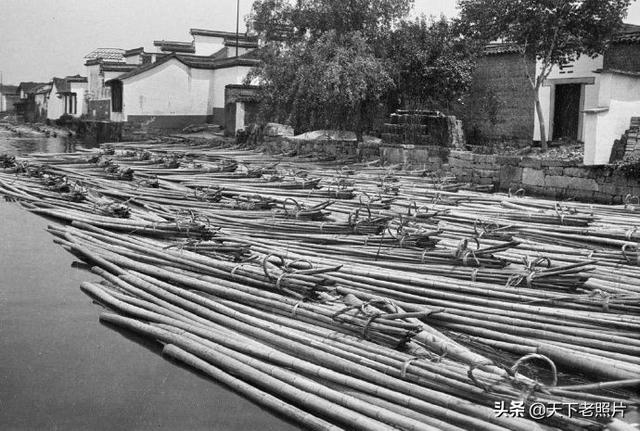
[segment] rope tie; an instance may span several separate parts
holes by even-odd
[[[469,257],[472,257],[478,266],[480,266],[480,262],[475,253],[473,250],[466,250],[462,255],[462,262],[464,266],[470,266],[469,263]]]
[[[531,271],[526,277],[526,279],[527,287],[530,288],[532,287],[532,283],[537,274],[537,271],[533,270],[535,271]]]
[[[364,339],[369,340],[368,334],[369,328],[369,327],[373,321],[375,319],[381,316],[381,313],[373,313],[367,320],[363,327],[362,335]]]
[[[475,267],[471,273],[471,280],[474,284],[476,282],[478,271],[479,273],[479,269]]]
[[[425,248],[421,256],[421,263],[424,264],[425,262],[426,253],[428,252],[428,248]]]
[[[551,384],[548,386],[556,386],[558,380],[557,369],[555,363],[551,359],[546,356],[539,354],[535,353],[531,353],[524,356],[517,360],[511,368],[507,370],[512,377],[515,382],[520,383],[524,383],[517,380],[517,373],[520,366],[524,363],[532,359],[540,359],[548,363],[550,366],[553,376]],[[541,385],[538,381],[534,386],[539,386]]]
[[[303,302],[304,301],[299,301],[295,304],[294,305],[290,314],[292,318],[296,318],[297,316],[297,311],[300,306]]]
[[[273,257],[277,257],[281,262],[284,267],[284,263],[285,264],[284,260],[281,256],[274,254],[269,254],[263,259],[262,264],[263,270],[268,279],[272,281],[276,278],[269,273],[267,266],[269,258]]]
[[[421,358],[415,357],[413,357],[406,360],[402,363],[400,376],[404,379],[406,376],[408,368],[411,364],[411,363],[420,359]]]
[[[235,272],[243,266],[247,264],[245,263],[241,263],[235,266],[234,266],[230,272],[231,275],[234,276],[235,276]]]
[[[282,290],[281,283],[286,277],[291,275],[291,273],[283,272],[277,279],[275,285],[276,289],[281,290]]]
[[[493,361],[479,361],[474,363],[470,364],[469,369],[467,375],[474,384],[482,389],[486,392],[489,392],[490,388],[486,385],[477,380],[473,373],[474,370],[481,367],[489,365],[493,365]]]
[[[611,311],[609,307],[611,298],[611,294],[600,289],[596,289],[589,294],[589,297],[592,298],[596,296],[600,296],[602,299],[602,309],[605,313]]]
[[[626,235],[625,235],[627,240],[630,241],[632,240],[632,235],[637,232],[638,229],[637,226],[634,226],[633,228],[626,231]]]

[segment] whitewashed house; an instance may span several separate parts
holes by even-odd
[[[89,119],[101,121],[108,121],[110,116],[110,109],[111,99],[110,88],[104,83],[140,66],[137,64],[129,64],[126,60],[124,55],[126,51],[122,49],[114,48],[98,48],[85,57],[85,63],[87,75],[87,90],[86,95],[87,115]]]
[[[52,120],[56,120],[65,114],[77,118],[86,113],[86,104],[87,78],[78,75],[61,78],[53,78],[51,93],[48,99],[47,112],[47,119]]]
[[[47,119],[47,115],[48,101],[51,96],[52,82],[36,86],[29,92],[31,92],[30,96],[33,97],[33,118],[29,121],[38,122],[43,122]]]
[[[18,86],[12,85],[6,85],[0,84],[0,112],[11,112],[15,111],[15,105],[19,100]]]
[[[242,56],[256,49],[258,45],[255,37],[248,36],[245,34],[239,34],[222,31],[191,28],[190,33],[193,38],[193,46],[195,55],[204,56],[211,56],[219,58],[238,56]]]
[[[608,163],[615,140],[620,138],[630,126],[631,117],[640,116],[640,26],[627,25],[614,37],[605,53],[594,58],[583,56],[569,65],[554,68],[541,89],[540,97],[549,139],[554,141],[564,139],[584,142],[584,163],[590,165]],[[538,116],[535,116],[534,140],[540,140]]]
[[[174,53],[160,59],[154,63],[145,65],[108,81],[111,91],[111,121],[141,125],[156,129],[180,129],[190,124],[210,122],[209,123],[225,124],[225,87],[230,84],[240,85],[251,68],[257,64],[257,60],[246,56],[224,58],[190,55],[181,55]]]

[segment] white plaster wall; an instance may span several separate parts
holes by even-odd
[[[55,85],[51,91],[50,96],[47,102],[47,119],[52,120],[56,120],[60,118],[64,113],[64,97],[58,94],[58,89]]]
[[[620,138],[629,127],[631,117],[640,115],[640,77],[609,73],[603,73],[600,82],[598,101],[599,107],[605,109],[597,113],[587,114],[588,134],[585,130],[585,164],[603,164],[608,162],[614,141]]]
[[[102,76],[100,74],[100,65],[92,65],[87,67],[88,89],[89,99],[99,99],[101,94],[101,89],[103,84],[102,80]]]
[[[240,131],[238,130],[244,129],[245,123],[244,125],[245,113],[245,104],[242,102],[237,102],[236,105],[235,129],[235,132]]]
[[[72,92],[76,93],[77,107],[76,114],[72,115],[75,117],[79,117],[82,115],[87,113],[86,96],[87,83],[81,83],[71,83],[70,86]]]
[[[603,67],[603,57],[599,56],[592,58],[585,56],[581,56],[573,64],[572,73],[567,73],[569,69],[566,69],[564,74],[558,66],[553,67],[547,79],[556,79],[587,78],[592,77],[596,80],[594,84],[584,85],[584,109],[591,109],[599,106],[600,82],[601,75],[593,72]],[[549,86],[540,88],[540,99],[545,120],[547,139],[551,138],[553,131],[553,126],[550,120],[553,115],[552,87]],[[540,141],[539,124],[537,114],[534,119],[534,140]],[[581,118],[582,130],[578,130],[578,138],[584,140],[585,134],[584,126],[586,119],[585,114],[581,114]],[[537,74],[539,74],[541,69],[541,62],[537,61]]]
[[[559,67],[555,66],[552,69],[548,79],[576,78],[585,77],[591,77],[596,76],[595,71],[603,67],[603,56],[599,55],[594,58],[583,55],[573,62],[571,69],[565,69],[563,74]],[[540,61],[538,61],[538,71],[541,67]]]
[[[236,66],[234,67],[224,68],[215,70],[215,74],[212,97],[210,98],[211,102],[211,108],[223,108],[225,101],[225,86],[231,84],[242,84],[244,79],[251,69],[251,67],[243,66]]]
[[[123,82],[123,112],[125,122],[128,115],[205,115],[209,114],[207,96],[214,81],[214,71],[209,70],[191,69],[176,60],[171,60],[159,66],[128,79]]]
[[[195,55],[206,56],[210,55],[218,51],[224,47],[224,38],[220,37],[215,37],[199,35],[195,35],[194,38]]]
[[[136,65],[141,64],[142,60],[141,59],[141,55],[137,54],[139,55],[134,55],[126,57],[125,58],[126,63]]]

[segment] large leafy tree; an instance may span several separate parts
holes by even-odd
[[[371,127],[373,122],[380,112],[384,95],[393,87],[393,81],[383,61],[375,56],[363,36],[358,32],[339,35],[334,31],[328,31],[312,42],[299,42],[291,44],[286,50],[268,47],[263,52],[263,65],[250,76],[259,76],[263,89],[262,111],[271,119],[293,125],[297,132],[315,129],[339,129],[355,131],[359,141],[366,129]]]
[[[415,0],[257,0],[253,3],[252,12],[249,17],[249,27],[267,40],[299,40],[304,38],[314,40],[322,36],[325,32],[334,31],[339,37],[354,32],[358,32],[369,42],[380,40],[392,29],[397,22],[408,14]]]
[[[464,95],[470,84],[477,50],[474,43],[468,39],[463,38],[446,18],[428,19],[424,16],[411,21],[402,21],[389,36],[387,51],[402,106],[420,106],[435,109],[445,109]]]
[[[519,44],[524,58],[536,58],[538,62],[537,70],[533,73],[527,66],[527,62],[523,60],[523,66],[534,91],[535,107],[540,126],[541,149],[546,150],[547,146],[546,128],[539,97],[539,90],[554,66],[570,63],[582,55],[594,55],[602,53],[611,34],[620,27],[631,0],[459,0],[460,16],[459,22],[464,32],[469,36],[486,42],[499,40]]]
[[[347,129],[355,131],[358,137],[380,117],[380,110],[394,85],[388,64],[384,57],[384,40],[400,19],[408,14],[414,0],[255,0],[247,26],[259,35],[263,44],[260,55],[263,62],[250,77],[258,77],[263,87],[262,111],[266,118],[291,124],[299,132],[320,128]]]

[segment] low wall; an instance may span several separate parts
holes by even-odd
[[[449,148],[441,146],[427,145],[393,144],[385,143],[380,146],[380,161],[386,164],[401,164],[407,168],[417,168],[431,170],[436,170],[441,169],[449,154]]]
[[[294,152],[298,156],[311,155],[318,157],[327,157],[344,158],[359,157],[359,144],[355,141],[351,140],[301,139],[296,139],[285,137],[281,137],[273,138],[265,137],[261,148],[266,152],[270,154],[287,153]]]
[[[560,199],[573,199],[590,202],[611,203],[621,204],[628,194],[640,196],[640,183],[638,178],[631,178],[609,166],[586,166],[576,161],[553,159],[541,159],[528,157],[475,154],[467,151],[451,151],[448,160],[450,171],[460,181],[482,184],[492,184],[499,190],[505,191],[523,188],[528,194],[544,196]]]

